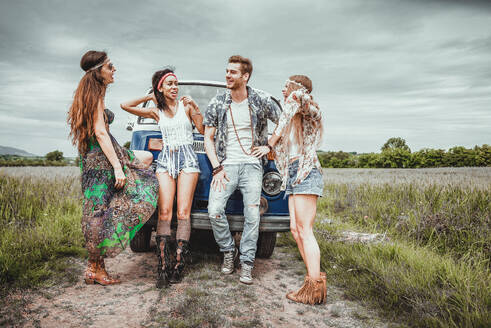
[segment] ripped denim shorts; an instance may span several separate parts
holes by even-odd
[[[168,173],[172,178],[176,179],[181,171],[188,173],[200,172],[198,160],[197,156],[193,149],[191,144],[182,145],[172,149],[168,147],[164,147],[159,155],[157,160],[157,164],[156,173]]]
[[[317,168],[314,167],[306,178],[298,184],[294,186],[292,186],[296,179],[298,170],[299,161],[295,159],[295,161],[289,164],[288,177],[285,195],[306,194],[318,195],[318,196],[322,197],[323,193],[323,188],[324,184],[322,175]]]

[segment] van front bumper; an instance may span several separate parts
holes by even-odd
[[[290,231],[290,216],[262,216],[260,222],[259,231],[264,232],[283,232]],[[208,230],[212,230],[211,224],[207,213],[196,212],[191,214],[191,225],[193,229]],[[243,230],[244,222],[244,215],[235,215],[227,214],[227,219],[229,223],[230,231],[234,232]]]

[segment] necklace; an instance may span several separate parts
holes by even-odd
[[[240,146],[245,155],[251,156],[252,154],[252,150],[254,143],[254,136],[252,126],[252,114],[250,106],[248,106],[249,114],[250,114],[251,132],[251,139],[252,137],[251,149],[249,153],[245,151],[245,150],[241,142],[237,132],[233,116],[232,111],[231,105],[229,105],[229,109],[233,127],[236,136]]]

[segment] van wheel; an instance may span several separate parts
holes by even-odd
[[[259,258],[270,258],[273,253],[275,247],[276,241],[276,237],[277,233],[275,232],[260,232],[257,244],[257,248],[256,255]]]
[[[133,252],[146,252],[150,250],[150,241],[151,237],[152,229],[151,225],[147,224],[145,224],[136,234],[134,237],[130,242],[130,247]]]

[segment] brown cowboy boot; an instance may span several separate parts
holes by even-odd
[[[101,273],[103,278],[102,279],[108,284],[117,284],[121,283],[121,281],[120,279],[111,277],[107,272],[105,267],[104,258],[101,257],[99,260],[99,269]]]
[[[85,271],[85,276],[84,281],[85,279],[86,284],[94,284],[94,280],[96,275],[97,270],[98,262],[97,260],[93,260],[89,259],[88,262],[87,267]]]
[[[115,278],[111,278],[108,274],[105,269],[104,258],[100,258],[95,261],[89,261],[89,265],[86,271],[85,280],[86,284],[93,284],[97,283],[104,286],[109,285],[117,284],[121,283],[121,280]]]

